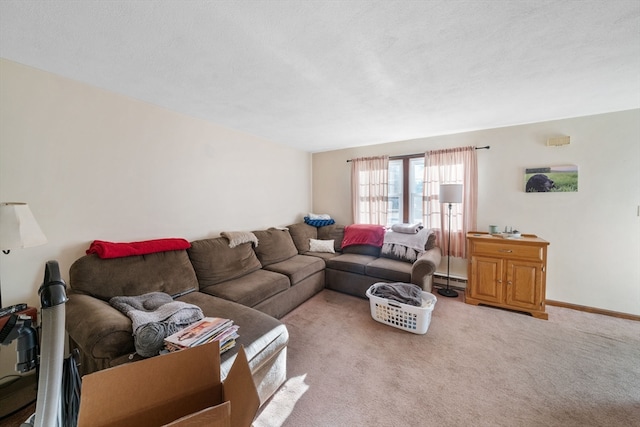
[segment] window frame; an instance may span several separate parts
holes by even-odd
[[[409,188],[411,160],[413,159],[420,158],[424,160],[424,154],[412,154],[414,155],[391,156],[389,157],[389,161],[395,161],[402,160],[402,216],[401,221],[404,223],[409,223],[410,207],[410,201],[411,193]]]

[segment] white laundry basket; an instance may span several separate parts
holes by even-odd
[[[377,286],[384,285],[387,283],[375,283],[365,292],[370,301],[371,316],[377,321],[384,324],[417,334],[425,334],[429,327],[431,319],[431,315],[437,301],[435,295],[422,290],[422,297],[423,303],[421,307],[401,303],[399,302],[375,296],[373,293]]]

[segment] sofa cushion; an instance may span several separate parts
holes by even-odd
[[[303,254],[310,250],[309,239],[318,239],[318,228],[309,225],[305,223],[297,223],[287,226],[287,227],[297,249],[299,254]]]
[[[325,264],[323,260],[317,257],[301,255],[297,255],[281,262],[271,264],[263,268],[286,275],[289,279],[292,285],[296,284],[308,277],[316,273],[321,271],[325,268]]]
[[[326,252],[312,252],[310,251],[303,254],[304,255],[311,256],[319,258],[326,260],[342,255],[341,253],[335,253],[337,252],[332,253]]]
[[[241,244],[233,248],[229,248],[229,241],[225,238],[219,237],[217,238],[200,240],[192,242],[191,248],[187,250],[190,259],[196,274],[200,287],[205,287],[240,277],[260,269],[261,265],[250,243]]]
[[[275,272],[260,269],[238,278],[233,279],[220,283],[205,287],[201,285],[201,292],[236,302],[245,306],[252,307],[261,302],[275,295],[288,289],[290,286],[289,277]]]
[[[270,228],[266,230],[255,231],[253,232],[258,239],[258,244],[255,248],[255,252],[263,267],[275,263],[283,261],[297,254],[298,250],[296,247],[288,230],[274,228]]]
[[[340,251],[342,242],[344,238],[344,226],[334,224],[332,225],[325,226],[318,228],[318,239],[323,240],[334,240],[334,251]]]
[[[380,257],[365,266],[365,275],[378,278],[392,282],[398,282],[411,283],[411,276],[412,264],[403,261]]]
[[[355,273],[365,275],[365,266],[373,261],[377,258],[369,255],[353,254],[343,254],[338,256],[325,260],[327,268]]]
[[[366,255],[374,257],[379,257],[381,252],[381,248],[376,246],[368,245],[362,244],[364,245],[353,245],[343,248],[342,251],[343,253],[348,254],[346,253],[353,254]]]
[[[436,248],[436,241],[437,237],[436,233],[432,233],[429,237],[425,246],[425,251],[427,251],[433,249],[435,246]]]
[[[178,250],[141,255],[107,259],[101,259],[96,255],[86,255],[75,261],[70,268],[70,279],[69,283],[74,292],[89,295],[107,301],[114,296],[134,296],[156,291],[174,295],[193,290],[198,288],[198,280],[185,250]]]
[[[270,395],[264,395],[268,390],[262,390],[279,378],[272,378],[260,381],[260,377],[255,377],[259,372],[272,363],[278,353],[286,351],[289,335],[286,326],[274,318],[254,309],[198,292],[194,292],[180,298],[180,300],[200,307],[206,316],[232,319],[239,328],[239,338],[235,339],[238,345],[221,355],[221,377],[225,379],[240,346],[244,347],[252,374],[262,401]]]

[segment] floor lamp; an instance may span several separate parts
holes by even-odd
[[[459,293],[450,288],[450,255],[451,233],[451,212],[453,203],[462,203],[462,184],[441,184],[439,190],[439,199],[440,203],[448,203],[448,213],[449,217],[448,222],[448,234],[447,257],[447,281],[446,288],[440,288],[438,291],[439,294],[447,297],[457,297]]]

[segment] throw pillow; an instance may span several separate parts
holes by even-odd
[[[310,239],[310,252],[320,252],[335,253],[334,244],[334,240],[324,240]]]

